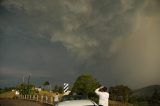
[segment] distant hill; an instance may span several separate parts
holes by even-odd
[[[133,96],[144,97],[144,96],[148,96],[148,97],[152,96],[152,95],[156,89],[157,90],[159,94],[160,92],[160,85],[151,85],[153,86],[149,86],[139,89],[135,90],[133,94]]]

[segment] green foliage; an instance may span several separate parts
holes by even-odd
[[[156,106],[160,106],[160,94],[157,90],[156,88],[152,96],[149,100],[149,104],[152,105]]]
[[[80,95],[88,95],[89,93],[93,93],[97,87],[98,88],[100,85],[99,83],[93,76],[89,75],[83,75],[79,76],[73,86],[72,91],[73,92],[74,92]]]
[[[30,85],[23,83],[17,86],[17,90],[21,93],[19,94],[24,94],[22,95],[27,94],[32,94],[36,93],[36,90],[34,89],[34,85]]]
[[[44,86],[48,86],[49,85],[49,81],[45,81],[43,84]]]
[[[50,85],[49,81],[46,81],[44,82],[43,82],[42,86],[43,84],[43,89],[46,89],[46,86],[49,91],[49,85]]]
[[[134,103],[132,104],[137,104],[141,106],[156,106],[157,104],[158,103],[159,103],[158,106],[160,106],[160,98],[159,99],[158,101],[158,97],[160,97],[160,89],[160,85],[150,85],[152,86],[143,87],[145,88],[138,89],[133,92],[132,97],[131,97],[129,102]]]
[[[99,100],[98,99],[98,98],[94,91],[96,91],[94,90],[100,86],[100,84],[93,76],[89,75],[82,75],[78,77],[73,86],[72,91],[72,92],[77,94],[80,95],[86,95],[91,99],[95,101]]]
[[[110,99],[112,100],[124,102],[128,102],[130,97],[132,93],[132,90],[127,86],[121,85],[117,85],[119,86],[112,87],[111,86],[109,90],[110,94]]]

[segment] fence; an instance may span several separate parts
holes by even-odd
[[[40,95],[19,95],[18,98],[21,99],[33,101],[39,102],[47,104],[54,105],[54,97],[50,96]],[[109,106],[139,106],[137,105],[129,104],[117,103],[113,103],[115,104],[111,103],[110,102]]]
[[[54,97],[41,95],[19,95],[19,99],[30,100],[31,101],[35,101],[48,104],[53,105],[54,105]]]

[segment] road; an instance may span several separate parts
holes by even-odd
[[[11,99],[0,99],[0,106],[51,106],[53,105],[49,105],[36,102],[32,101],[21,100]]]

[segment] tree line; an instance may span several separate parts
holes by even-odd
[[[160,93],[155,90],[155,91],[152,96],[153,97],[138,97],[131,95],[133,94],[133,90],[127,86],[125,85],[115,85],[117,86],[113,86],[108,89],[109,95],[110,93],[110,98],[108,99],[115,101],[119,101],[125,103],[131,103],[133,104],[142,102],[146,102],[152,106],[159,106],[160,104]],[[74,93],[78,95],[83,95],[88,96],[88,98],[96,102],[98,102],[98,96],[94,93],[95,89],[101,86],[101,85],[96,78],[95,78],[91,75],[86,74],[84,75],[80,75],[76,80],[74,83],[72,88],[70,88],[71,92],[72,95]],[[35,85],[23,83],[22,83],[18,85],[18,86],[10,88],[0,89],[0,93],[5,90],[8,91],[12,89],[16,89],[17,90],[22,94],[31,94],[40,93],[35,89]],[[63,93],[63,86],[55,85],[53,89],[51,87],[49,81],[44,81],[41,86],[42,90],[45,90],[55,92]],[[156,105],[157,104],[159,105]]]

